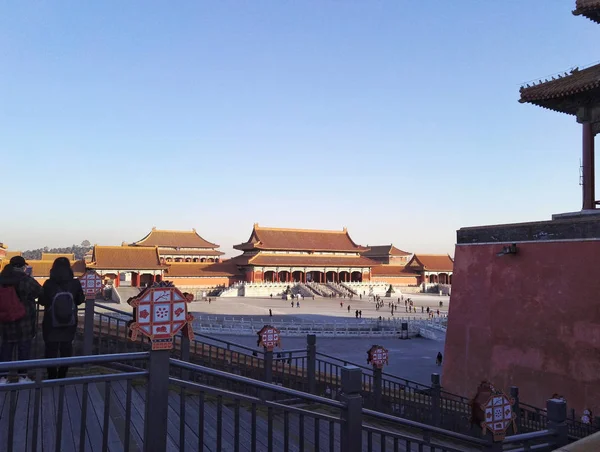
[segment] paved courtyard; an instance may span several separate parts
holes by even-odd
[[[269,298],[234,297],[230,298],[213,298],[211,304],[206,301],[195,301],[190,306],[190,311],[199,316],[244,318],[276,324],[280,321],[355,322],[355,309],[362,310],[362,318],[392,317],[388,304],[392,299],[383,298],[384,306],[379,311],[375,309],[375,303],[366,299],[358,300],[321,298],[300,300],[300,307],[291,307],[291,301],[278,298]],[[418,338],[403,340],[392,338],[335,338],[317,337],[317,349],[322,352],[356,364],[366,365],[367,350],[375,343],[386,347],[390,353],[389,365],[385,368],[385,372],[428,385],[431,379],[431,373],[441,373],[442,368],[437,366],[435,362],[436,354],[444,350],[444,340],[433,340]],[[421,308],[440,309],[440,315],[447,315],[450,297],[424,294],[412,294],[407,297],[412,299],[417,312],[408,314],[402,302],[394,314],[395,318],[408,317],[427,318],[427,313],[421,313]],[[302,337],[286,337],[282,339],[283,350],[302,349],[306,347],[306,339]],[[220,339],[256,348],[256,336],[234,336],[218,335]],[[117,307],[123,310],[132,311],[128,304],[122,304]],[[269,318],[269,309],[273,310],[273,318]],[[345,304],[340,308],[340,300]],[[439,306],[440,300],[444,306]],[[351,308],[348,313],[348,304]],[[397,302],[397,297],[392,300]]]
[[[223,316],[241,316],[267,319],[271,308],[274,317],[285,316],[287,320],[295,319],[295,321],[310,320],[330,321],[335,320],[343,321],[355,318],[355,313],[357,309],[362,311],[362,318],[392,317],[391,308],[387,305],[392,301],[397,302],[399,297],[389,298],[382,298],[384,306],[377,311],[374,302],[365,298],[361,299],[320,298],[300,300],[300,308],[296,307],[296,299],[292,308],[290,300],[284,300],[280,298],[225,297],[223,298],[213,298],[211,303],[204,301],[193,302],[190,306],[190,310],[200,315]],[[407,313],[404,303],[400,302],[398,309],[394,309],[394,317],[406,317],[427,318],[426,307],[435,310],[439,309],[441,315],[447,315],[449,302],[449,297],[425,294],[412,294],[405,297],[413,300],[416,312]],[[341,301],[344,307],[339,306]],[[438,306],[441,301],[443,306]],[[424,312],[420,312],[422,307]]]
[[[317,337],[317,351],[357,364],[367,366],[367,350],[374,344],[382,345],[389,350],[389,365],[384,368],[384,372],[424,384],[430,384],[432,372],[441,374],[442,367],[436,366],[435,359],[438,352],[444,352],[444,340],[439,341],[417,338],[403,340],[392,338],[380,338],[376,339],[362,338],[331,338]],[[306,339],[301,337],[282,338],[282,350],[302,349],[306,348]],[[219,338],[251,347],[256,347],[256,337],[240,336],[223,337],[219,335]]]
[[[321,298],[300,300],[300,308],[291,307],[291,301],[278,298],[264,298],[237,297],[233,298],[215,298],[210,304],[205,301],[192,302],[191,311],[198,315],[202,315],[253,318],[275,323],[279,320],[288,321],[353,321],[356,309],[362,310],[362,318],[391,317],[391,311],[387,304],[392,300],[397,302],[397,298],[383,298],[384,307],[377,311],[374,302],[366,299],[333,299]],[[368,338],[333,338],[317,337],[317,350],[357,364],[366,365],[367,351],[375,342],[387,348],[390,353],[389,365],[385,368],[385,372],[428,385],[431,380],[431,373],[441,373],[441,367],[436,366],[435,359],[438,352],[443,352],[445,342],[418,338],[404,340],[389,338],[372,339]],[[427,313],[421,313],[421,308],[440,309],[440,315],[447,315],[450,297],[424,294],[413,294],[405,297],[412,298],[417,313],[406,313],[403,301],[393,317],[408,317],[427,318]],[[301,337],[287,337],[282,339],[283,349],[300,349],[306,347],[306,339]],[[245,336],[218,336],[222,339],[252,347],[256,347],[256,338]],[[269,308],[273,313],[273,318],[269,319]],[[339,306],[341,300],[344,304],[343,308]],[[440,300],[444,306],[439,307]],[[348,304],[351,308],[348,313]]]

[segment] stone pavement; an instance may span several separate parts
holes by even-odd
[[[296,308],[296,300],[294,300],[294,308],[291,307],[291,300],[283,300],[279,298],[272,298],[234,297],[230,298],[213,298],[210,304],[206,301],[194,301],[190,306],[191,311],[200,315],[221,316],[244,316],[261,318],[269,315],[270,308],[275,316],[287,316],[286,320],[303,321],[319,321],[346,320],[355,318],[355,310],[362,310],[362,318],[391,317],[391,309],[387,306],[390,301],[397,301],[398,297],[390,298],[383,298],[384,306],[377,312],[374,301],[363,298],[362,300],[355,298],[353,300],[337,298],[333,299],[316,297],[315,300],[309,299],[300,300],[300,308]],[[409,296],[413,300],[417,313],[407,313],[404,305],[401,301],[399,308],[394,310],[394,317],[406,317],[427,318],[427,313],[421,313],[421,308],[440,309],[440,315],[447,315],[449,302],[449,297],[425,294],[414,294]],[[440,300],[444,306],[439,307]],[[344,304],[340,308],[340,302]]]
[[[438,341],[419,338],[404,340],[392,338],[329,338],[317,337],[317,351],[357,364],[367,366],[367,350],[375,343],[389,349],[389,365],[384,368],[384,372],[424,384],[431,385],[431,373],[437,373],[442,374],[442,367],[436,365],[435,360],[438,352],[444,352],[444,341]],[[287,337],[282,339],[282,350],[302,349],[306,348],[306,338],[298,337]],[[219,336],[219,338],[251,347],[256,347],[256,337],[234,336],[229,337]],[[279,349],[275,349],[276,354]]]

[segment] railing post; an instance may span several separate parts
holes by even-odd
[[[270,350],[265,349],[264,354],[264,382],[268,383],[272,383],[272,379],[273,355],[273,351],[268,351]]]
[[[518,429],[521,429],[521,413],[519,403],[519,388],[515,386],[511,386],[510,389],[510,396],[514,399],[514,403],[512,406],[513,411],[516,415],[515,423]]]
[[[441,422],[441,388],[440,375],[436,373],[431,374],[431,399],[432,421],[434,426],[440,426]]]
[[[180,356],[181,360],[186,362],[190,362],[190,340],[188,335],[182,333],[181,336],[181,345]]]
[[[169,366],[170,350],[151,350],[148,368],[149,374],[146,395],[144,443],[144,450],[149,451],[165,451],[167,446],[167,426],[169,389]]]
[[[316,394],[316,334],[307,334],[307,368],[308,390],[309,394]]]
[[[344,406],[341,413],[341,450],[345,452],[361,452],[362,448],[362,405],[363,403],[361,394],[362,384],[362,373],[361,369],[355,366],[344,366],[341,370],[341,381],[342,385],[341,390],[340,401]]]
[[[376,366],[373,366],[373,392],[375,409],[380,411],[382,402],[382,369]]]
[[[555,442],[554,447],[561,447],[568,444],[568,427],[566,422],[567,416],[567,409],[565,400],[553,399],[549,399],[547,402],[547,415],[548,423],[547,428],[555,433]]]
[[[83,352],[84,355],[93,355],[94,324],[94,317],[95,299],[87,299],[85,303],[84,322],[84,329]]]

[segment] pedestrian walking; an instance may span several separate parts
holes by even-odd
[[[269,316],[272,317],[272,309],[269,309]]]
[[[436,359],[436,364],[439,366],[441,366],[443,358],[442,353],[440,352],[438,352]]]

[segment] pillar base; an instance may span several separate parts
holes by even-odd
[[[541,407],[555,393],[565,396],[570,407],[580,412],[587,407],[597,413],[600,409],[600,311],[598,307],[600,255],[600,211],[593,210],[555,215],[551,221],[463,228],[458,231],[453,276],[453,287],[445,349],[443,383],[448,391],[471,397],[481,380],[488,380],[498,387],[508,391],[510,386],[519,386],[521,401]]]

